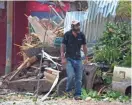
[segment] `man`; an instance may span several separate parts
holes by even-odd
[[[86,57],[87,53],[86,40],[84,35],[81,31],[80,33],[80,25],[79,21],[72,21],[71,28],[71,30],[65,33],[62,43],[61,48],[61,56],[62,64],[66,65],[67,79],[66,92],[68,92],[68,93],[72,91],[73,81],[74,77],[75,79],[75,97],[73,97],[77,100],[80,100],[81,98],[81,92],[82,78],[83,69],[82,71],[81,51],[81,47],[83,47],[83,49],[86,59],[88,58]],[[66,54],[64,54],[65,52],[65,47],[66,49]]]

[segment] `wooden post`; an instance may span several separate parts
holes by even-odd
[[[7,27],[6,42],[6,61],[5,74],[8,74],[11,70],[11,64],[12,64],[11,62],[12,58],[11,60],[12,56],[12,34],[13,28],[12,30],[13,22],[13,1],[7,1]]]

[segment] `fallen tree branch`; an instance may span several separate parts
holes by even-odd
[[[17,44],[13,44],[16,46],[23,48],[24,46],[19,45]]]
[[[35,47],[27,43],[23,43],[27,46],[30,47]]]
[[[105,86],[104,86],[99,90],[98,95],[100,95],[102,91],[107,87]]]

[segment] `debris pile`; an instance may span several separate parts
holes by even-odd
[[[26,58],[26,55],[30,57],[34,55],[38,55],[36,54],[40,53],[42,47],[44,47],[47,51],[48,49],[47,53],[48,53],[55,56],[59,56],[59,48],[56,48],[54,45],[55,40],[56,38],[60,38],[63,37],[64,33],[63,32],[63,27],[59,27],[63,24],[64,21],[63,20],[59,23],[61,24],[56,25],[55,23],[50,21],[46,19],[42,19],[40,20],[36,17],[28,16],[30,17],[27,17],[34,31],[34,33],[26,34],[24,39],[23,40],[22,46],[20,46],[16,44],[15,45],[20,47],[22,55],[24,56],[24,61]],[[52,52],[54,54],[52,54],[48,52]],[[56,54],[55,52],[54,50],[56,50]],[[31,50],[32,48],[32,52]],[[26,54],[25,56],[25,52]],[[32,54],[33,53],[35,54]]]
[[[55,37],[60,36],[63,36],[63,32],[62,34],[63,29],[61,28],[59,28],[59,26],[63,24],[63,19],[60,23],[60,24],[57,25],[54,23],[47,20],[43,19],[40,20],[36,17],[29,16],[28,19],[28,20],[33,28],[35,32],[37,35],[35,35],[39,38],[42,43],[43,43],[43,41],[48,44],[48,45],[53,46],[53,44]],[[56,27],[54,26],[58,26]],[[61,35],[60,34],[61,32]]]
[[[34,33],[32,33],[26,34],[22,42],[22,45],[20,45],[14,44],[19,47],[21,52],[20,53],[23,57],[23,62],[18,66],[16,70],[12,72],[7,75],[3,76],[3,79],[2,84],[0,87],[1,88],[6,88],[11,89],[17,91],[23,92],[24,91],[33,92],[35,93],[37,88],[38,78],[40,79],[39,93],[46,92],[51,88],[54,83],[55,79],[59,77],[56,76],[61,72],[56,70],[58,69],[61,70],[63,69],[60,64],[60,60],[59,57],[52,57],[55,56],[60,56],[59,51],[60,53],[59,48],[55,47],[54,45],[54,41],[56,37],[62,37],[63,35],[63,29],[62,27],[58,27],[64,22],[62,21],[56,28],[54,22],[50,22],[50,21],[46,19],[42,19],[40,20],[36,17],[29,16],[27,18],[34,30]],[[42,66],[40,69],[40,61],[43,54]],[[42,48],[44,48],[44,50],[42,53]]]

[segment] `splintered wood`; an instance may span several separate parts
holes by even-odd
[[[32,49],[32,53],[33,51],[35,56],[35,54],[38,54],[38,50],[37,49],[39,48],[46,47],[50,49],[50,47],[54,47],[54,41],[56,37],[63,37],[64,33],[62,32],[64,32],[63,27],[60,27],[63,25],[64,21],[63,19],[59,24],[55,24],[55,22],[48,19],[43,18],[43,19],[40,20],[38,17],[26,16],[33,29],[34,29],[34,33],[26,34],[24,39],[23,40],[22,46],[15,44],[15,45],[20,47],[21,51],[21,52],[23,55],[24,61],[26,57],[27,58],[25,54],[24,54],[25,52],[29,58],[28,54],[29,55],[31,55],[26,53],[26,52],[31,49]],[[43,42],[44,40],[44,44]]]
[[[63,32],[63,27],[59,27],[63,24],[64,21],[61,21],[60,24],[54,24],[54,22],[52,22],[46,19],[39,20],[37,17],[27,16],[29,22],[33,28],[35,32],[33,33],[25,34],[25,36],[23,40],[22,41],[22,45],[14,44],[15,46],[19,47],[21,52],[19,53],[23,56],[23,60],[21,64],[12,72],[9,75],[5,76],[3,84],[5,82],[7,87],[10,89],[18,91],[26,91],[33,92],[37,89],[37,85],[36,85],[38,81],[39,70],[41,70],[42,78],[40,78],[39,77],[41,86],[40,87],[39,92],[45,92],[49,90],[50,89],[50,91],[46,94],[48,95],[54,87],[56,84],[59,78],[59,71],[52,69],[53,63],[51,65],[51,62],[44,60],[42,64],[42,66],[40,69],[40,63],[38,55],[41,53],[42,47],[44,47],[44,51],[48,54],[53,55],[49,57],[55,56],[59,56],[60,55],[59,51],[60,52],[59,48],[54,47],[54,41],[57,36],[61,37],[64,35]],[[42,69],[45,64],[47,68]],[[57,62],[60,63],[60,61],[56,59]],[[44,39],[45,36],[45,41]],[[44,40],[44,44],[43,42]],[[51,87],[51,89],[49,88]]]
[[[55,39],[56,35],[57,34],[54,34],[51,30],[47,28],[48,27],[44,25],[46,24],[44,24],[36,17],[29,16],[28,19],[28,20],[33,28],[35,32],[38,36],[38,37],[43,44],[43,41],[51,45],[53,45],[53,40]]]
[[[12,78],[8,79],[11,81],[14,77],[16,75],[20,72],[29,60],[29,58],[27,58],[17,69],[17,70],[13,75],[13,76],[10,77]]]

